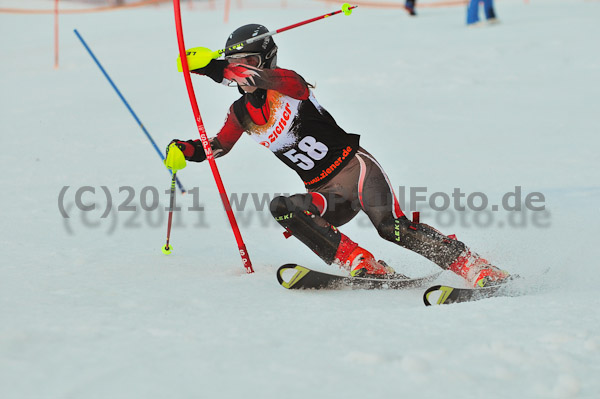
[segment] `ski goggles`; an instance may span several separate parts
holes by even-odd
[[[233,54],[224,58],[230,63],[235,63],[248,65],[258,67],[262,64],[262,56],[258,53],[239,53]]]
[[[259,53],[238,53],[229,55],[224,58],[230,63],[237,63],[244,64],[256,67],[262,67],[266,61],[276,56],[277,50],[277,46],[275,46],[265,57],[263,61],[263,56]]]

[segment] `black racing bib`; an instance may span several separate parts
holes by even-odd
[[[339,127],[331,115],[322,107],[318,103],[311,93],[307,100],[299,100],[268,89],[266,97],[270,111],[268,121],[262,125],[255,124],[251,118],[246,105],[249,101],[246,94],[234,103],[233,109],[236,116],[248,134],[261,145],[269,149],[283,162],[298,173],[307,188],[323,184],[334,176],[347,164],[359,148],[359,136],[355,134],[349,134]]]

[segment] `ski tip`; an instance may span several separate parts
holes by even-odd
[[[284,272],[289,269],[291,269],[296,265],[290,264],[286,264],[279,267],[276,273],[276,276],[279,284],[282,285],[283,285],[284,280],[282,274]]]
[[[439,297],[434,302],[439,305],[447,303],[452,303],[452,301],[447,301],[454,289],[454,288],[446,286],[440,285],[436,285],[427,289],[424,294],[423,297],[424,304],[427,306],[431,306],[432,304],[430,300],[430,295],[435,292],[439,291]]]
[[[429,288],[424,292],[423,299],[425,305],[427,306],[431,306],[431,304],[429,300],[429,295],[433,292],[439,290],[441,287],[441,285],[437,285]]]
[[[295,289],[300,287],[294,285],[310,272],[310,269],[300,266],[296,264],[286,264],[279,267],[276,274],[277,279],[280,285],[288,289]],[[294,274],[286,281],[282,274],[289,270],[293,270]]]

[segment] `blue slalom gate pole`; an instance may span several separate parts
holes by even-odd
[[[106,78],[109,82],[118,95],[134,118],[146,136],[147,137],[162,160],[164,161],[164,156],[162,152],[158,147],[153,139],[140,120],[124,97],[114,83],[101,64],[85,41],[77,30],[78,29],[74,29],[74,32]],[[176,176],[176,181],[179,188],[183,195],[186,191],[177,177]],[[171,170],[168,171],[172,174]]]

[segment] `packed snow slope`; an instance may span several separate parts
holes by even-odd
[[[419,398],[596,398],[600,392],[600,324],[598,316],[599,136],[600,60],[600,2],[579,0],[503,0],[495,4],[501,24],[466,29],[463,7],[421,8],[415,19],[398,9],[358,8],[351,17],[338,16],[278,35],[279,66],[296,70],[316,86],[315,96],[345,130],[362,134],[361,144],[381,162],[398,192],[406,190],[407,213],[410,188],[423,188],[440,203],[457,188],[467,195],[482,193],[490,199],[487,210],[433,212],[421,200],[422,221],[457,237],[502,268],[525,277],[536,291],[521,297],[491,299],[469,304],[425,308],[420,291],[287,291],[276,283],[277,266],[291,262],[338,273],[293,238],[286,241],[262,201],[276,193],[303,192],[302,182],[265,149],[243,136],[231,153],[217,162],[230,195],[237,195],[236,214],[256,272],[245,274],[208,165],[191,164],[178,175],[190,194],[177,197],[179,207],[171,236],[174,253],[163,255],[170,177],[153,148],[72,31],[79,30],[162,150],[172,138],[189,139],[199,137],[182,76],[176,69],[177,46],[171,5],[111,12],[60,16],[60,68],[53,70],[53,16],[0,14],[1,205],[0,320],[0,396],[5,399],[42,398]],[[223,2],[182,10],[187,47],[222,48],[229,33],[242,24],[258,22],[274,29],[336,9],[337,5],[303,1],[264,1],[256,6],[246,0],[244,9],[233,7],[228,24],[223,23]],[[437,270],[430,262],[382,240],[363,215],[340,230],[402,272],[417,277]],[[194,76],[197,99],[209,136],[218,132],[237,91]],[[518,186],[525,196],[537,192],[543,210],[489,211]],[[462,285],[459,278],[446,271],[436,282]],[[480,194],[471,197],[473,206],[480,205]],[[0,4],[15,7],[15,0]]]

